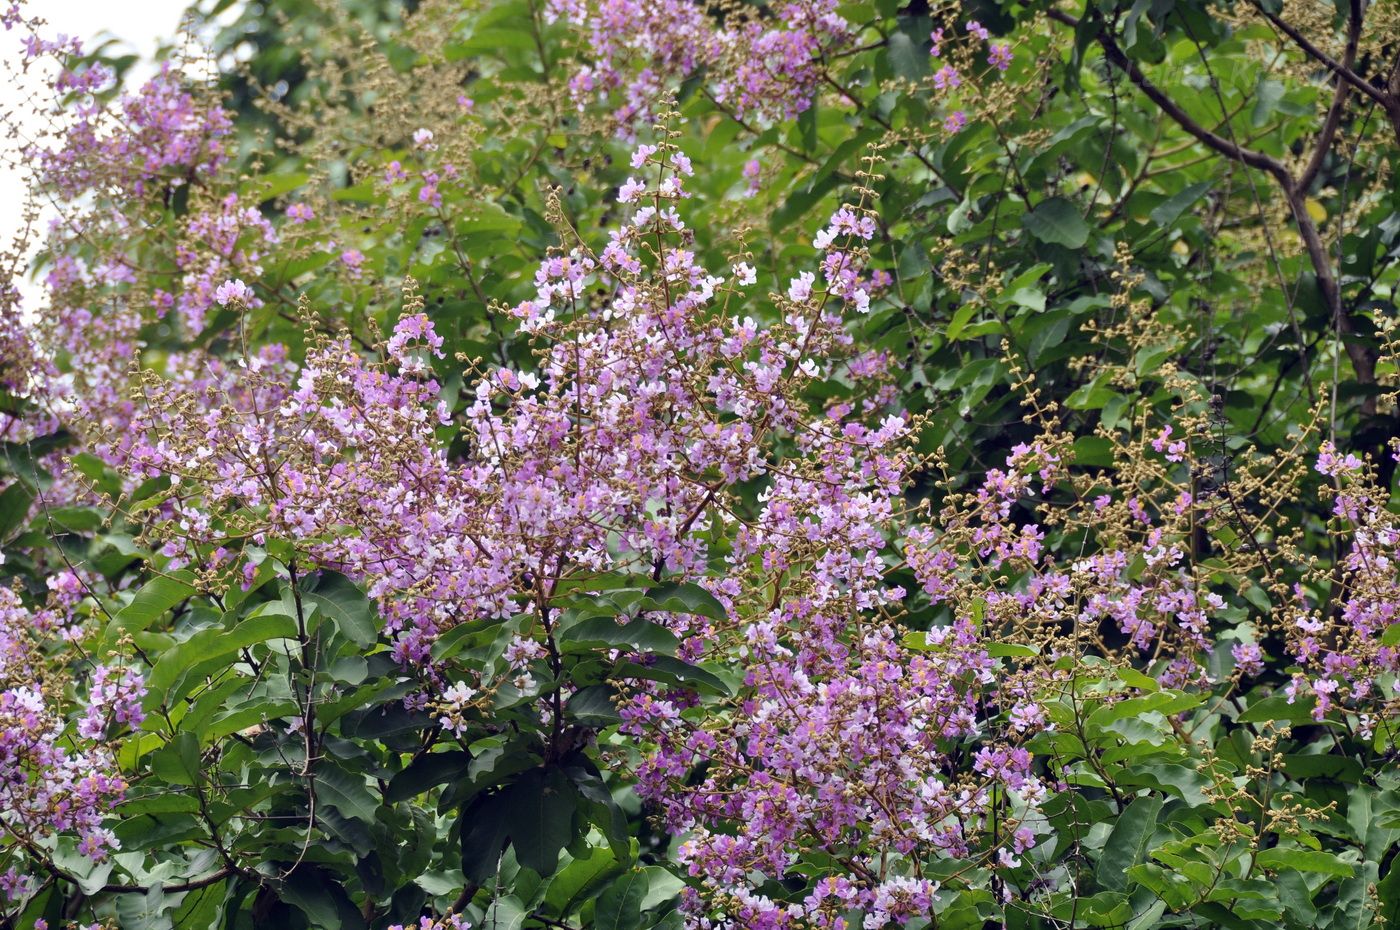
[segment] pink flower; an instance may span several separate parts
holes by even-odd
[[[349,271],[352,277],[357,279],[360,277],[365,259],[364,253],[357,249],[350,249],[341,253],[339,258]]]
[[[762,167],[760,161],[756,158],[746,161],[742,170],[743,176],[747,183],[745,192],[747,196],[752,196],[759,191]]]
[[[252,296],[252,290],[240,279],[233,279],[224,282],[216,288],[213,295],[215,302],[223,306],[227,306],[231,303],[248,304]]]

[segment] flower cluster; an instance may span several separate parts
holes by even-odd
[[[936,96],[944,102],[943,130],[950,135],[960,132],[968,123],[968,92],[964,90],[965,77],[971,85],[979,67],[986,76],[1006,73],[1015,59],[1010,43],[993,41],[990,31],[975,19],[964,23],[964,35],[950,27],[934,28],[930,34],[930,55],[934,62],[931,84]]]
[[[135,93],[122,94],[112,106],[94,97],[72,110],[74,120],[62,130],[55,146],[35,146],[28,154],[37,166],[41,183],[51,186],[60,197],[72,200],[98,185],[115,185],[135,198],[184,186],[194,177],[211,173],[226,159],[223,140],[231,130],[228,114],[220,107],[206,103],[192,93],[184,77],[168,63]],[[56,90],[91,95],[111,78],[101,66],[93,66],[80,77],[60,78]],[[29,52],[55,55],[63,59],[80,54],[80,50],[62,42],[31,47]]]
[[[225,306],[235,298],[251,309],[262,305],[237,275],[256,277],[263,271],[259,264],[264,250],[277,242],[277,232],[256,207],[243,205],[236,194],[229,194],[212,208],[194,213],[188,218],[181,244],[176,251],[176,262],[182,274],[179,296],[159,295],[158,302],[173,302],[190,332],[195,335],[203,329],[207,314],[214,305]]]
[[[552,18],[565,18],[581,32],[590,62],[572,77],[570,87],[581,109],[593,99],[614,101],[613,117],[624,136],[652,122],[665,98],[686,78],[703,67],[715,99],[743,118],[770,120],[790,119],[807,110],[822,81],[822,59],[848,45],[854,31],[837,12],[835,0],[792,0],[776,7],[772,20],[732,8],[722,23],[715,21],[702,6],[688,0],[551,0],[546,9]]]
[[[132,674],[103,667],[94,673],[89,697],[77,724],[77,739],[70,734],[58,700],[49,693],[60,683],[51,677],[45,655],[46,641],[74,636],[64,603],[76,599],[62,593],[60,582],[49,607],[31,611],[14,591],[0,587],[0,805],[5,812],[5,827],[32,850],[59,834],[76,835],[80,852],[94,860],[104,859],[117,845],[113,833],[103,825],[108,812],[124,795],[126,784],[100,724],[108,715],[134,725],[140,722],[140,679]],[[26,880],[17,872],[8,880],[10,896],[23,893]]]
[[[1335,707],[1346,706],[1363,710],[1367,727],[1375,725],[1375,713],[1400,695],[1400,648],[1382,635],[1400,620],[1400,584],[1396,575],[1396,550],[1400,543],[1400,522],[1384,504],[1388,496],[1376,487],[1373,469],[1357,455],[1339,453],[1332,443],[1324,442],[1315,462],[1316,471],[1331,481],[1327,488],[1338,533],[1351,543],[1339,568],[1340,592],[1326,612],[1315,606],[1302,584],[1294,587],[1291,602],[1286,605],[1286,637],[1291,655],[1302,669],[1285,689],[1290,701],[1311,695],[1314,719],[1321,720]]]
[[[458,914],[450,914],[442,918],[437,919],[426,916],[421,917],[418,922],[406,925],[400,924],[391,925],[387,930],[470,930],[472,924]]]

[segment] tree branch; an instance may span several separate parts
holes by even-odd
[[[1255,7],[1274,27],[1285,34],[1301,49],[1308,55],[1334,72],[1344,81],[1373,99],[1383,107],[1389,109],[1392,103],[1385,92],[1372,84],[1353,70],[1354,58],[1348,62],[1338,62],[1312,43],[1295,28],[1265,8],[1258,0],[1254,0]],[[1360,19],[1357,8],[1359,4],[1353,1],[1351,18],[1359,29]],[[1354,48],[1351,48],[1349,38],[1349,49],[1354,56]]]
[[[1319,172],[1339,128],[1341,116],[1353,85],[1345,79],[1339,76],[1332,101],[1317,140],[1312,156],[1297,181],[1297,187],[1304,192],[1309,189]],[[1343,66],[1350,71],[1356,58],[1364,13],[1361,0],[1350,0]]]
[[[1107,61],[1126,73],[1134,85],[1175,122],[1205,145],[1222,155],[1268,173],[1277,180],[1287,200],[1315,273],[1318,286],[1340,339],[1362,385],[1375,385],[1376,350],[1355,340],[1356,328],[1343,306],[1338,282],[1316,224],[1306,209],[1306,187],[1291,175],[1286,165],[1269,155],[1249,149],[1200,125],[1171,98],[1152,83],[1118,45],[1104,23],[1095,24],[1095,39],[1103,50]],[[1053,20],[1077,29],[1081,27],[1081,21],[1052,7],[1046,14]],[[1337,127],[1333,124],[1330,129],[1325,125],[1318,144],[1325,149]],[[1329,124],[1340,119],[1340,106],[1334,97],[1335,116],[1329,111]],[[1373,397],[1365,402],[1364,411],[1373,413],[1374,401]],[[1352,30],[1359,30],[1359,13],[1353,13]],[[1359,0],[1351,0],[1354,10]]]
[[[177,884],[135,885],[117,884],[106,884],[99,890],[103,893],[134,893],[145,894],[154,888],[161,888],[164,893],[177,893],[200,889],[214,884],[235,874],[234,870],[230,868],[224,868],[201,878]]]
[[[1153,102],[1184,129],[1204,144],[1225,156],[1270,174],[1284,182],[1290,182],[1291,178],[1284,164],[1271,156],[1242,146],[1201,126],[1174,101],[1152,83],[1116,43],[1112,35],[1100,24],[1094,37],[1103,50],[1108,61],[1127,74],[1130,80]],[[1076,29],[1080,27],[1080,20],[1053,8],[1047,11],[1050,18]]]

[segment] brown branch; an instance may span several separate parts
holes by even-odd
[[[158,888],[167,893],[180,893],[207,887],[234,875],[234,870],[230,868],[225,868],[198,879],[176,884],[135,885],[117,884],[107,884],[100,889],[100,893],[133,893],[146,894],[154,888]]]
[[[1247,165],[1269,173],[1282,181],[1290,178],[1286,166],[1271,156],[1242,146],[1200,125],[1173,100],[1151,82],[1132,60],[1128,58],[1104,26],[1100,25],[1095,36],[1109,62],[1127,74],[1132,83],[1185,130],[1206,145],[1221,154]],[[1051,19],[1077,29],[1081,25],[1079,20],[1054,8],[1047,11]]]
[[[1382,89],[1376,87],[1355,72],[1351,65],[1355,62],[1338,62],[1312,43],[1296,29],[1273,13],[1265,9],[1263,5],[1255,0],[1254,5],[1265,18],[1277,29],[1285,34],[1301,49],[1308,55],[1334,72],[1345,82],[1370,97],[1383,107],[1390,109],[1393,103]],[[1360,23],[1358,3],[1352,2],[1352,12],[1350,17],[1358,30]]]
[[[1340,124],[1341,116],[1353,86],[1349,81],[1339,77],[1330,106],[1310,160],[1297,180],[1297,187],[1304,191],[1308,190],[1317,176],[1331,147]],[[1353,66],[1356,58],[1364,13],[1361,0],[1350,0],[1347,30],[1347,37],[1343,64],[1348,70]]]
[[[1375,385],[1376,351],[1356,340],[1356,326],[1343,307],[1339,285],[1315,222],[1306,209],[1306,188],[1295,179],[1283,163],[1269,155],[1244,147],[1201,126],[1170,97],[1154,85],[1116,43],[1113,35],[1103,23],[1098,23],[1094,37],[1110,63],[1126,73],[1134,85],[1184,130],[1218,153],[1269,174],[1278,182],[1286,198],[1313,267],[1319,289],[1332,318],[1338,335],[1355,370],[1358,382],[1365,385]],[[1051,19],[1076,29],[1080,28],[1081,21],[1053,7],[1046,13]],[[1334,125],[1330,130],[1323,128],[1329,138],[1319,138],[1319,144],[1327,142],[1337,129]],[[1362,410],[1374,412],[1375,399],[1369,398]],[[1359,30],[1359,20],[1350,27]]]

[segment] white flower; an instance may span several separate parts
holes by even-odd
[[[476,690],[462,681],[458,681],[447,689],[443,695],[443,699],[459,708],[468,702],[477,694]]]
[[[437,147],[434,141],[434,134],[431,130],[424,128],[420,128],[413,133],[412,138],[415,146],[419,149],[425,151],[434,151]]]
[[[745,262],[741,262],[732,266],[732,269],[740,284],[747,286],[755,284],[757,279],[756,271],[752,266]]]

